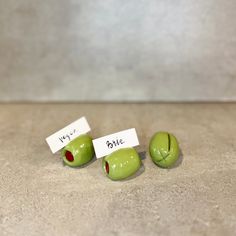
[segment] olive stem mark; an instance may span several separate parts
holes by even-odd
[[[156,161],[159,162],[160,162],[167,159],[170,154],[167,154],[165,157],[161,152],[161,155],[163,159]]]

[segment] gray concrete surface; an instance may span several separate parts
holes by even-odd
[[[5,101],[13,100],[62,101],[135,101],[140,100],[144,101],[171,100],[175,101],[212,100],[236,100],[236,0],[180,0],[176,1],[172,0],[96,0],[49,0],[45,1],[35,0],[0,0],[0,100]]]
[[[236,227],[236,103],[232,104],[78,104],[0,104],[0,140],[1,146],[0,155],[0,235],[86,235],[110,236],[159,235],[203,235],[222,236],[235,235]],[[178,137],[182,151],[182,157],[175,167],[169,170],[159,168],[154,165],[147,154],[143,161],[144,169],[135,177],[129,180],[120,182],[113,182],[104,175],[101,168],[101,160],[94,161],[86,167],[77,169],[64,166],[59,154],[52,155],[45,141],[45,137],[83,115],[86,116],[92,128],[91,134],[94,138],[131,127],[136,127],[141,145],[136,149],[140,152],[146,151],[150,137],[157,130],[167,130],[173,133]]]

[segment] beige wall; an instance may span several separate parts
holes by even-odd
[[[151,101],[168,100],[187,101],[198,100],[236,100],[236,0],[230,0],[87,0],[0,0],[0,99],[5,101],[14,100],[73,100],[77,101],[92,100],[112,101],[133,100]]]

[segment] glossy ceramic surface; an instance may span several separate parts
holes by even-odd
[[[167,168],[171,166],[175,163],[179,156],[179,146],[177,140],[175,136],[167,132],[158,132],[153,135],[153,136],[150,142],[149,147],[149,152],[152,159],[154,163],[161,167]]]
[[[92,142],[92,138],[89,135],[85,134],[83,135],[81,135],[72,141],[67,145],[63,148],[62,153],[63,160],[66,165],[73,167],[77,167],[83,165],[87,163],[93,158],[94,154],[94,150]]]
[[[132,175],[139,169],[141,165],[141,161],[136,150],[133,148],[123,148],[118,150],[103,158],[102,166],[104,171],[109,178],[113,180],[117,180],[124,179]]]

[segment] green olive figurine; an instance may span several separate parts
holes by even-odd
[[[141,166],[141,161],[138,154],[134,148],[122,148],[114,152],[103,158],[102,165],[103,169],[105,173],[110,179],[115,180],[119,180],[124,179],[132,175],[137,171],[138,171]]]
[[[72,167],[76,167],[81,166],[87,163],[93,158],[94,154],[94,150],[93,146],[92,139],[89,135],[85,134],[83,134],[73,140],[63,148],[62,153],[63,160],[65,164]]]
[[[173,165],[177,160],[179,156],[179,147],[178,142],[175,136],[167,132],[156,132],[151,139],[149,146],[149,152],[152,159],[155,164],[161,167],[166,168],[167,168]]]

